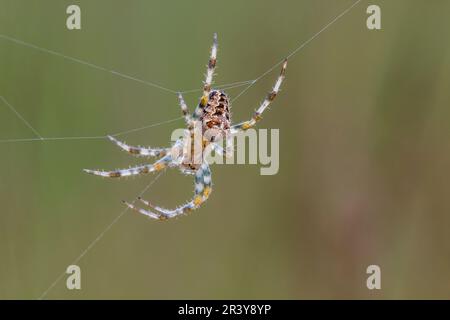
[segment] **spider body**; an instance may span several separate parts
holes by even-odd
[[[131,168],[111,171],[93,170],[84,169],[87,173],[99,176],[113,178],[145,174],[162,170],[168,167],[178,167],[183,173],[194,175],[195,186],[194,191],[194,197],[187,203],[171,210],[155,206],[143,199],[137,198],[150,209],[139,208],[132,204],[123,201],[130,208],[152,218],[162,220],[179,216],[196,209],[207,200],[212,190],[211,170],[205,158],[207,147],[211,145],[218,154],[223,154],[224,150],[216,143],[224,138],[228,139],[239,132],[253,127],[261,119],[261,115],[275,98],[278,93],[285,75],[287,60],[283,62],[281,72],[274,86],[255,112],[250,120],[233,125],[231,121],[230,104],[227,94],[222,91],[211,89],[212,80],[216,64],[217,44],[217,36],[215,33],[203,89],[203,94],[192,116],[181,94],[179,94],[179,103],[188,128],[184,137],[178,140],[170,148],[147,148],[130,146],[110,136],[109,139],[122,149],[135,156],[155,157],[159,159],[152,164],[146,164]],[[201,134],[200,142],[196,137],[197,133]]]
[[[229,134],[231,126],[231,118],[229,102],[228,96],[224,92],[216,90],[213,90],[209,95],[209,99],[206,105],[203,109],[203,113],[200,119],[202,122],[202,131],[205,136],[205,138],[211,142],[217,141],[221,138]]]

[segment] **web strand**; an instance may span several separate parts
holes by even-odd
[[[240,81],[227,84],[216,85],[214,88],[217,89],[226,90],[239,87],[244,86],[250,83],[255,80],[247,80],[245,81]],[[191,90],[187,90],[181,91],[178,93],[185,94],[192,93],[201,92],[204,90],[202,89],[193,89]]]
[[[20,113],[2,96],[0,96],[0,98],[9,108],[9,109],[13,111],[19,119],[21,119],[24,124],[40,139],[37,140],[42,140],[43,138],[35,128],[30,125],[28,121],[26,121]]]
[[[112,134],[109,135],[116,137],[130,133],[139,131],[153,127],[174,122],[183,118],[184,117],[179,117],[172,119],[149,125],[137,128],[124,131]]]
[[[72,263],[71,265],[75,265],[95,246],[112,227],[118,222],[129,209],[127,206],[104,230],[100,233]],[[38,300],[43,300],[47,295],[62,278],[66,273],[65,271],[60,274],[50,286],[39,296]],[[143,196],[145,192],[147,192],[153,184],[157,181],[164,171],[161,172],[153,178],[150,182],[139,194],[136,198]],[[133,204],[137,201],[133,199],[132,204]]]
[[[107,137],[108,136],[83,136],[81,137],[54,137],[44,138],[46,137],[38,138],[26,138],[12,139],[8,139],[0,140],[0,143],[7,143],[26,142],[31,142],[42,141],[40,142],[49,141],[70,140],[90,140],[103,139]]]
[[[307,40],[301,44],[284,58],[275,64],[262,74],[258,77],[245,88],[235,97],[231,101],[235,101],[253,86],[257,82],[283,63],[285,59],[289,59],[296,54],[325,31],[336,22],[339,20],[349,12],[357,5],[363,0],[357,0],[350,6],[332,20],[327,24],[320,30]]]
[[[42,141],[42,142],[49,141],[55,141],[78,140],[95,140],[104,139],[108,137],[108,135],[99,135],[100,136],[77,136],[55,137],[50,137],[30,138],[8,139],[0,140],[0,143],[29,142]],[[179,120],[184,117],[178,117],[173,119],[172,119],[140,127],[120,132],[109,135],[115,137],[139,131],[158,126],[174,122]]]
[[[92,68],[98,70],[112,74],[122,78],[130,80],[141,83],[145,85],[159,89],[173,94],[183,93],[190,93],[201,92],[203,89],[181,90],[174,90],[163,86],[153,82],[148,81],[120,72],[89,62],[52,50],[44,48],[28,42],[2,34],[0,34],[0,39],[3,39],[19,45],[34,49],[48,54],[60,57],[67,60],[87,66]],[[239,84],[245,85],[247,81],[241,81],[239,82],[234,82],[234,83],[219,85],[222,87],[233,86]]]
[[[158,84],[127,75],[114,70],[109,69],[86,61],[73,57],[51,50],[29,43],[12,37],[7,36],[3,34],[0,34],[0,38],[14,43],[20,45],[28,47],[49,54],[60,57],[64,59],[84,65],[101,71],[107,72],[120,77],[131,80],[165,91],[172,93],[177,93],[177,92],[169,88],[164,87]]]

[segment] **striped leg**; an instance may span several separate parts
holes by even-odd
[[[130,203],[124,202],[128,207],[136,211],[155,219],[164,220],[188,213],[188,212],[198,208],[201,204],[207,200],[212,190],[211,172],[209,167],[207,163],[203,163],[197,171],[195,175],[195,194],[193,199],[187,203],[177,208],[172,210],[166,209],[152,205],[148,201],[138,198],[141,202],[150,207],[154,209],[155,212],[150,211],[145,209],[139,208]]]
[[[235,134],[242,130],[246,130],[254,126],[258,121],[262,119],[261,115],[275,98],[277,95],[284,79],[287,65],[287,58],[283,63],[281,71],[279,76],[271,92],[269,92],[267,96],[260,106],[255,112],[252,118],[248,121],[243,122],[232,126],[231,129],[231,134]]]
[[[206,78],[204,83],[203,92],[203,96],[208,96],[211,89],[211,86],[215,69],[217,56],[217,48],[218,46],[217,35],[218,34],[214,33],[213,38],[213,44],[211,50],[210,57],[207,70]]]
[[[108,136],[109,139],[119,147],[124,150],[133,155],[140,156],[156,157],[160,157],[166,155],[170,150],[170,148],[149,148],[132,146],[125,144],[125,143],[118,140],[111,136]]]
[[[172,155],[168,154],[154,163],[155,164],[144,165],[126,169],[122,169],[111,171],[104,171],[84,169],[85,172],[91,174],[104,177],[116,178],[137,175],[144,174],[161,170],[168,166],[172,161]]]
[[[182,113],[185,119],[186,124],[189,126],[193,125],[192,124],[192,118],[189,111],[187,106],[181,93],[178,94],[178,95],[180,107],[181,107]]]
[[[213,38],[213,44],[211,48],[210,58],[208,63],[206,76],[203,88],[203,94],[199,104],[196,108],[193,116],[195,119],[199,118],[202,114],[202,110],[206,105],[208,101],[209,95],[210,92],[217,60],[217,48],[218,46],[217,35],[218,34],[214,33]]]

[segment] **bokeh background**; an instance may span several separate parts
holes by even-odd
[[[82,272],[82,291],[65,289],[65,276],[47,294],[48,299],[90,299],[245,298],[249,299],[368,298],[450,298],[450,108],[449,1],[432,0],[363,1],[290,59],[286,81],[281,93],[261,123],[261,128],[280,128],[280,171],[275,176],[260,176],[258,165],[213,166],[214,193],[204,207],[187,217],[161,224],[128,211],[79,261]],[[219,35],[217,84],[254,79],[300,45],[352,4],[354,0],[254,1],[64,1],[0,0],[0,34],[177,90],[201,88],[213,32]],[[126,155],[105,139],[0,143],[0,298],[37,299],[122,211],[121,199],[132,200],[154,177],[110,181],[82,174],[81,168],[115,168],[143,162]],[[131,80],[0,38],[0,93],[45,137],[103,135],[180,117],[176,95]],[[193,179],[169,169],[144,196],[161,206],[172,207],[192,197]],[[247,119],[276,78],[278,67],[252,87],[233,104],[233,116],[236,121]],[[123,137],[128,143],[158,146],[168,145],[171,131],[183,125],[182,120],[132,133]],[[33,133],[4,104],[0,102],[0,139],[33,138]],[[382,291],[369,291],[366,287],[366,268],[373,263],[382,268]],[[66,30],[66,7],[71,4],[81,5],[82,31]],[[366,27],[367,5],[378,4],[382,10],[382,31],[369,31]],[[185,95],[188,103],[193,108],[199,96],[199,92]],[[243,87],[229,90],[231,97],[239,94]]]

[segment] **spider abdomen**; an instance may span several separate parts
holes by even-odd
[[[215,141],[222,137],[226,135],[230,129],[231,119],[230,108],[228,96],[224,92],[216,90],[212,90],[209,95],[208,100],[206,105],[203,109],[203,114],[201,118],[203,129],[203,133],[209,141]]]

